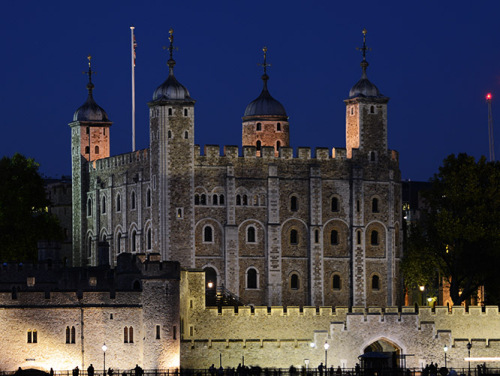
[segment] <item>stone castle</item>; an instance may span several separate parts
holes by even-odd
[[[242,118],[242,156],[237,146],[205,146],[203,155],[194,143],[195,123],[195,101],[175,77],[171,35],[168,78],[156,89],[150,102],[150,148],[122,155],[110,156],[110,121],[106,113],[93,99],[92,71],[89,64],[88,99],[75,113],[71,123],[73,183],[73,266],[114,263],[120,253],[159,253],[162,260],[178,260],[183,268],[203,268],[212,287],[222,286],[248,304],[267,305],[335,305],[388,306],[402,304],[399,268],[401,257],[401,190],[398,153],[387,148],[387,99],[367,77],[366,44],[363,45],[362,77],[351,89],[346,100],[346,148],[316,148],[314,155],[309,148],[299,148],[296,157],[289,145],[291,125],[283,105],[271,96],[268,87],[266,52],[264,48],[263,90],[247,107]]]
[[[72,267],[65,267],[53,260],[49,244],[44,249],[39,265],[5,264],[0,268],[0,371],[30,368],[61,371],[91,365],[102,370],[103,346],[106,342],[106,366],[118,370],[129,370],[138,364],[147,369],[207,368],[212,364],[235,368],[239,363],[264,367],[316,367],[329,356],[327,366],[353,368],[363,354],[372,352],[385,355],[395,367],[420,367],[432,361],[443,364],[443,345],[448,347],[448,367],[467,367],[468,343],[475,356],[491,357],[500,351],[500,315],[497,307],[404,308],[399,267],[402,255],[401,237],[402,209],[398,154],[387,146],[387,99],[367,77],[366,44],[363,40],[362,78],[351,88],[346,103],[346,148],[299,148],[295,156],[290,144],[290,125],[284,106],[269,94],[266,55],[264,50],[263,92],[245,108],[242,127],[242,155],[238,146],[205,146],[203,154],[194,142],[194,100],[174,76],[173,37],[171,33],[170,42],[169,76],[155,91],[150,106],[150,148],[122,155],[110,156],[110,118],[93,98],[92,70],[89,62],[88,99],[70,122],[72,145]],[[213,291],[233,293],[243,306],[213,306],[207,301]]]

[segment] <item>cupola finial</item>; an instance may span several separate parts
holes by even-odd
[[[262,80],[264,81],[264,86],[267,87],[267,81],[269,78],[269,76],[267,74],[267,67],[269,67],[272,65],[268,63],[267,62],[267,50],[268,50],[266,46],[264,46],[262,50],[264,54],[264,59],[262,64],[259,63],[258,65],[262,66],[264,72],[262,76]]]
[[[176,63],[174,59],[173,58],[173,51],[177,48],[173,46],[174,36],[173,34],[174,32],[173,28],[170,28],[169,33],[169,38],[168,38],[170,43],[168,48],[169,52],[169,59],[167,63],[168,67],[169,66],[171,73],[173,72],[173,67],[174,67]]]
[[[363,58],[361,65],[364,79],[365,77],[366,79],[366,70],[369,64],[368,63],[366,60],[366,53],[367,51],[371,51],[371,48],[367,47],[366,44],[366,37],[367,31],[365,27],[362,31],[363,35],[363,46],[361,47],[357,47],[356,49],[362,52]]]
[[[92,56],[90,55],[87,56],[88,62],[88,71],[86,72],[82,72],[83,74],[87,74],[89,78],[89,81],[87,85],[87,88],[89,92],[89,96],[92,96],[92,91],[94,87],[94,85],[92,82],[92,74],[96,74],[98,72],[92,71],[91,62]]]

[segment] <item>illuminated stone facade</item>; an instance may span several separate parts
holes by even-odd
[[[119,253],[160,253],[162,260],[178,260],[183,267],[205,269],[213,282],[238,296],[245,304],[268,305],[335,305],[388,306],[401,304],[401,287],[399,267],[401,259],[401,190],[398,153],[387,147],[387,98],[378,93],[364,77],[352,88],[346,103],[346,148],[299,148],[296,153],[288,146],[290,126],[284,107],[268,93],[266,73],[263,77],[264,87],[260,96],[248,105],[243,117],[242,151],[236,146],[205,146],[204,150],[194,143],[195,121],[195,103],[187,89],[178,82],[173,73],[175,62],[171,57],[169,77],[155,92],[150,104],[150,148],[122,155],[86,157],[81,145],[89,141],[91,151],[109,138],[110,121],[102,109],[87,118],[75,116],[71,124],[73,152],[73,265],[97,265],[103,262],[113,265]],[[98,251],[100,243],[109,245],[109,253],[101,259]],[[96,139],[97,145],[86,134],[89,128],[91,134],[106,134],[107,138]],[[77,113],[90,114],[85,107]]]
[[[0,344],[0,371],[33,368],[48,371],[51,367],[56,370],[68,370],[77,366],[83,370],[91,364],[97,369],[103,369],[103,343],[107,345],[106,366],[116,369],[132,369],[137,363],[148,369],[179,367],[180,325],[179,307],[180,283],[180,267],[178,263],[154,261],[155,255],[150,255],[150,260],[144,260],[145,256],[136,257],[129,254],[124,254],[119,257],[116,267],[64,268],[56,264],[43,263],[38,265],[4,264],[0,271],[0,330],[2,337]]]

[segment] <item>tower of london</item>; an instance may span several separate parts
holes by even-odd
[[[195,146],[195,100],[174,74],[173,37],[171,32],[167,79],[154,91],[149,107],[150,148],[114,156],[110,155],[111,119],[93,98],[92,70],[89,63],[88,99],[75,113],[71,122],[73,193],[73,266],[114,265],[120,253],[159,254],[162,261],[178,261],[183,268],[205,270],[207,288],[223,288],[235,295],[245,304],[297,306],[391,306],[401,304],[399,265],[401,258],[401,192],[398,153],[388,148],[387,135],[388,98],[367,78],[366,41],[362,48],[361,77],[346,95],[345,146],[325,148],[300,147],[295,151],[289,146],[295,124],[288,118],[285,106],[271,95],[265,48],[261,92],[242,112],[242,146]]]

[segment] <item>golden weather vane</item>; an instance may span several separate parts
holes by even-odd
[[[272,65],[268,63],[267,62],[267,50],[268,50],[266,46],[264,46],[262,50],[264,53],[264,58],[263,63],[258,63],[258,65],[263,67],[264,69],[264,75],[267,75],[267,67],[269,67]]]

